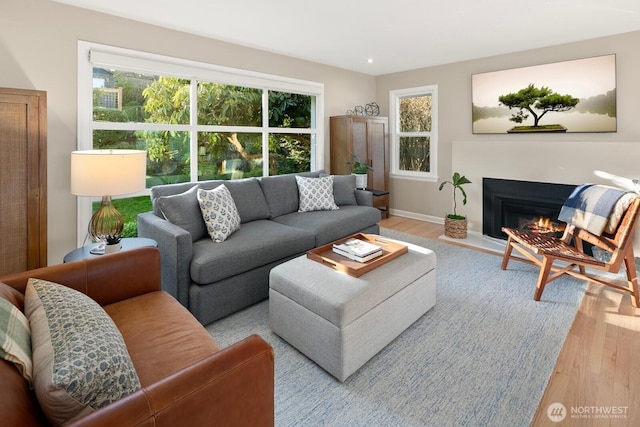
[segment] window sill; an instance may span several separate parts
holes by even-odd
[[[425,182],[438,182],[438,177],[434,176],[433,176],[406,174],[391,173],[390,178],[406,180],[418,181]]]

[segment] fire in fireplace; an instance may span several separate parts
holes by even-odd
[[[573,185],[489,178],[483,178],[483,234],[497,238],[506,239],[506,235],[500,231],[502,227],[516,228],[541,233],[551,233],[562,235],[565,224],[556,220],[561,208],[568,197],[577,186]]]
[[[519,228],[527,231],[534,232],[540,234],[557,234],[561,235],[564,231],[565,227],[564,223],[552,220],[552,218],[546,217],[541,216],[537,218],[529,220],[527,216],[524,216],[520,222],[522,224]]]

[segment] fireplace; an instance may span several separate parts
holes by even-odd
[[[483,178],[483,234],[497,238],[506,239],[506,235],[500,231],[502,227],[525,229],[535,232],[561,234],[565,225],[556,220],[565,201],[577,186],[573,185],[489,178]]]

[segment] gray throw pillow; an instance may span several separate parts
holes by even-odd
[[[270,215],[270,211],[259,183],[255,177],[235,180],[202,182],[199,187],[206,190],[212,189],[222,184],[226,186],[231,194],[241,219],[242,223],[263,219],[269,219]]]
[[[355,193],[355,175],[333,175],[333,192],[336,205],[340,206],[351,205],[357,205]]]
[[[161,213],[166,220],[184,229],[190,233],[192,237],[192,241],[196,241],[207,235],[206,225],[203,219],[197,197],[198,186],[197,185],[182,193],[158,198],[156,203]]]
[[[291,175],[281,175],[279,176],[272,176],[260,178],[259,182],[266,200],[271,214],[270,218],[274,218],[286,214],[298,211],[298,191],[295,176]]]

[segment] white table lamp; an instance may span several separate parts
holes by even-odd
[[[112,149],[114,150],[93,150],[73,151],[71,155],[71,193],[80,196],[102,196],[102,201],[100,207],[93,215],[89,224],[89,233],[97,242],[105,242],[107,238],[119,240],[124,224],[123,217],[112,204],[111,197],[121,195],[129,194],[144,190],[146,186],[146,151],[136,150]]]

